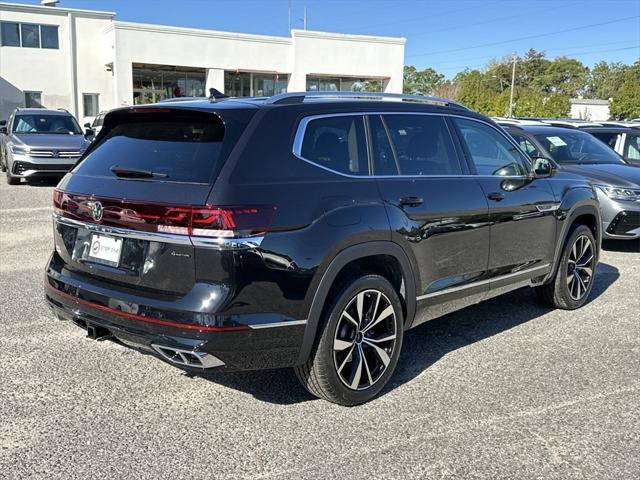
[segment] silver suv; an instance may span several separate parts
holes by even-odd
[[[67,110],[53,110],[38,108],[17,108],[7,121],[0,121],[0,168],[6,173],[7,183],[14,185],[20,183],[21,178],[29,179],[50,176],[60,176],[69,171],[83,153],[89,143],[75,118]]]

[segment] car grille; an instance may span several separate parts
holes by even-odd
[[[30,150],[29,155],[35,158],[77,158],[81,156],[81,152],[77,150]]]
[[[616,216],[611,222],[607,230],[608,234],[619,235],[628,235],[633,230],[640,228],[640,212],[632,212],[622,211],[616,215]]]

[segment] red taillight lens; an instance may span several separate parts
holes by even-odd
[[[54,210],[58,215],[104,225],[146,231],[183,235],[229,238],[260,235],[268,230],[276,210],[274,206],[227,207],[199,206],[168,206],[156,204],[94,197],[66,193],[55,189],[53,196]],[[98,201],[101,206],[101,215],[98,219],[94,214],[97,210],[93,207]]]

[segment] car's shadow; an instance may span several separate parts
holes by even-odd
[[[383,391],[382,395],[413,379],[448,353],[518,326],[552,311],[536,300],[535,293],[529,288],[523,288],[431,321],[406,332],[398,366],[391,380]],[[257,400],[286,405],[315,399],[298,382],[292,369],[281,369],[231,373],[215,372],[194,374],[196,376],[253,395]],[[596,278],[589,302],[593,301],[605,292],[619,277],[618,269],[606,263],[599,263]]]
[[[607,251],[626,252],[640,253],[640,239],[633,240],[603,240],[602,245],[603,250]]]
[[[27,181],[25,184],[24,180],[21,184],[23,186],[28,185],[26,186],[41,187],[55,187],[60,181],[62,177],[45,177],[47,178],[36,179]]]

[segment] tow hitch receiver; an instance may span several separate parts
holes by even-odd
[[[109,330],[103,327],[98,326],[89,324],[87,324],[87,337],[95,340],[100,341],[106,340],[113,337]]]

